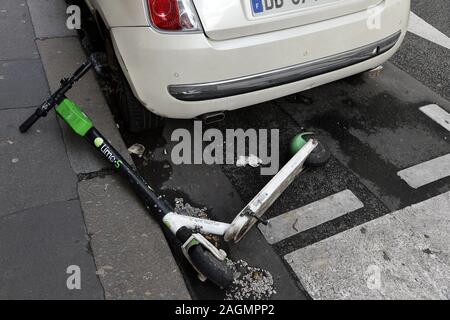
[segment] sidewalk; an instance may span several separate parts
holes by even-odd
[[[104,177],[101,172],[109,166],[100,158],[95,155],[87,144],[68,129],[65,124],[58,121],[54,113],[38,122],[28,134],[20,135],[18,127],[59,83],[59,79],[68,75],[86,59],[75,33],[66,28],[65,4],[63,0],[33,0],[21,3],[15,0],[3,0],[0,7],[0,116],[0,299],[190,299],[182,277],[158,225],[150,218],[119,176],[114,174]],[[94,76],[91,72],[67,95],[79,104],[117,148],[131,160]],[[81,290],[68,290],[66,284],[69,275],[66,271],[72,264],[81,268]]]

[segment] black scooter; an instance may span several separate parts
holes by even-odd
[[[20,131],[24,133],[29,130],[36,121],[45,116],[54,108],[59,117],[65,121],[72,129],[76,133],[87,140],[116,170],[126,177],[129,182],[149,213],[176,236],[180,243],[183,254],[198,273],[200,280],[204,281],[208,279],[222,288],[228,287],[233,281],[233,271],[226,260],[226,253],[209,242],[202,234],[212,234],[224,237],[226,241],[239,242],[256,222],[268,223],[260,218],[270,206],[303,170],[305,162],[313,161],[315,166],[325,164],[329,158],[329,153],[325,152],[322,145],[315,139],[303,140],[301,135],[297,138],[296,147],[298,152],[289,161],[236,217],[231,224],[181,215],[176,213],[172,207],[159,195],[151,187],[115,149],[108,141],[95,127],[87,115],[72,101],[64,96],[93,66],[100,75],[105,67],[103,54],[93,54],[71,77],[62,79],[60,88],[47,99],[20,127]]]

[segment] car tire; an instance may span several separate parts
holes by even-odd
[[[146,109],[136,98],[127,80],[123,74],[119,74],[120,77],[117,89],[117,106],[123,123],[128,130],[133,133],[138,133],[151,130],[160,129],[163,125],[163,118],[154,114]]]
[[[140,102],[135,96],[121,68],[114,51],[110,38],[109,37],[105,39],[105,47],[108,63],[110,67],[113,97],[111,102],[113,106],[113,111],[119,123],[132,133],[139,133],[147,131],[161,129],[164,125],[164,118],[161,117],[151,112],[144,106]]]

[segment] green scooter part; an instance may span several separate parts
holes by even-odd
[[[72,101],[66,98],[60,103],[56,109],[56,111],[73,130],[75,132],[80,136],[84,137],[91,128],[93,128],[93,123],[85,113],[81,110],[79,106]]]
[[[311,132],[307,132],[296,135],[291,141],[290,146],[290,148],[291,154],[294,155],[307,143],[307,141],[304,137],[308,135],[312,135],[315,133]]]
[[[329,160],[331,158],[331,154],[327,147],[320,141],[316,148],[310,155],[305,162],[305,165],[309,167],[319,167],[325,165]],[[290,151],[292,155],[295,155],[307,142],[314,134],[313,132],[305,132],[295,136],[291,141],[290,146]]]

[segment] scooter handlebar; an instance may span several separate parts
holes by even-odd
[[[39,115],[37,111],[35,111],[29,118],[20,125],[19,129],[21,133],[24,133],[28,131],[41,116]]]
[[[34,124],[38,120],[42,117],[47,115],[50,110],[57,105],[60,100],[64,97],[65,93],[71,89],[73,85],[83,77],[90,69],[93,65],[93,57],[81,65],[69,79],[64,78],[61,82],[59,89],[48,98],[27,120],[20,125],[19,129],[21,133],[27,132]]]

